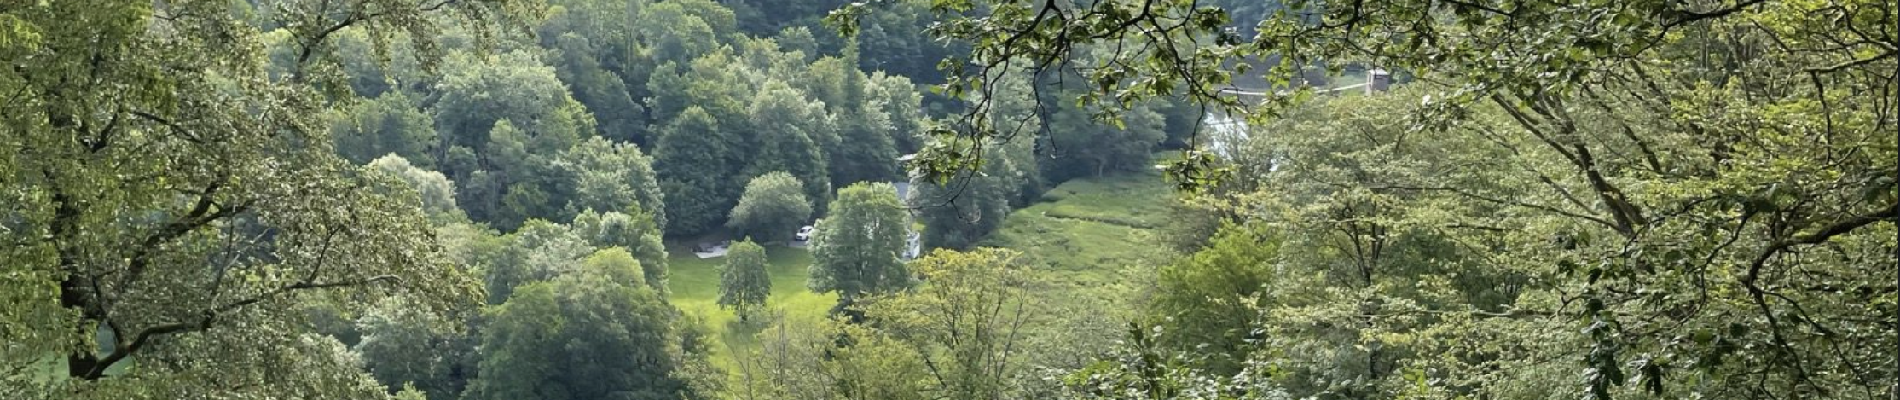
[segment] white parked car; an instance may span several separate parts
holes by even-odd
[[[801,242],[810,240],[812,232],[814,231],[814,227],[809,225],[800,228],[796,233],[795,240]]]

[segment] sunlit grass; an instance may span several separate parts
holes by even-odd
[[[1131,266],[1150,265],[1166,258],[1151,232],[1165,222],[1166,206],[1173,196],[1168,185],[1157,176],[1152,173],[1070,181],[1046,193],[1042,201],[1011,213],[1003,227],[980,245],[1016,249],[1046,273],[1041,276],[1052,290],[1039,296],[1052,302],[1093,289],[1132,283],[1124,281],[1135,278],[1124,273]],[[725,258],[698,259],[683,244],[671,249],[669,286],[673,303],[685,313],[698,317],[716,338],[712,363],[728,372],[735,371],[735,352],[755,350],[755,334],[771,324],[773,318],[813,321],[823,318],[836,301],[836,295],[811,293],[805,286],[812,257],[807,249],[778,246],[766,246],[772,287],[768,312],[742,324],[733,312],[716,306],[720,279],[718,270]]]
[[[733,351],[752,348],[754,334],[768,325],[772,315],[781,315],[785,318],[817,320],[823,318],[836,301],[836,295],[812,293],[807,287],[808,267],[812,261],[809,250],[780,246],[766,246],[769,264],[768,271],[772,284],[767,311],[747,322],[740,322],[733,311],[720,308],[716,303],[718,297],[720,280],[718,269],[725,262],[725,258],[699,259],[684,247],[670,250],[669,266],[670,272],[668,285],[672,293],[672,302],[685,313],[699,317],[716,339],[712,360],[716,366],[729,371],[733,370]]]
[[[1044,278],[1059,286],[1088,287],[1125,282],[1124,271],[1130,266],[1151,265],[1167,256],[1152,234],[1165,220],[1167,205],[1173,195],[1166,183],[1154,174],[1137,174],[1096,179],[1080,179],[1068,182],[1046,192],[1039,203],[1012,212],[1002,228],[980,245],[1016,249],[1047,273]]]

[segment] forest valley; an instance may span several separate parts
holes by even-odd
[[[11,0],[0,6],[0,301],[0,399],[399,399],[412,400],[907,399],[1900,399],[1900,5],[1886,0],[300,0]]]

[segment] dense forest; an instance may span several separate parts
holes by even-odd
[[[1900,399],[1900,6],[1889,0],[1350,0],[161,0],[25,0],[0,3],[0,353],[0,399],[401,399],[412,400],[865,399]]]

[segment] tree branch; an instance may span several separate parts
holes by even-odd
[[[302,281],[270,290],[252,297],[202,311],[201,316],[197,321],[178,322],[150,327],[140,331],[130,345],[120,348],[115,348],[111,353],[94,364],[90,370],[77,378],[88,380],[95,380],[103,376],[106,370],[116,363],[140,350],[153,338],[163,335],[209,330],[220,315],[290,292],[299,290],[359,286],[382,281],[400,281],[394,275],[380,275],[367,278],[345,281],[318,283],[307,281]]]

